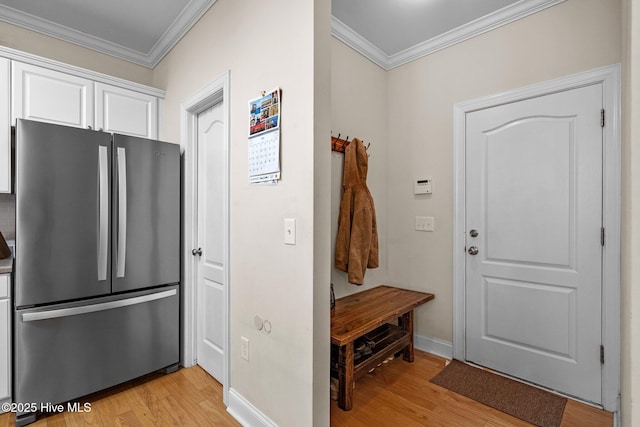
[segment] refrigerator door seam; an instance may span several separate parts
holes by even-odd
[[[89,305],[74,307],[30,313],[22,313],[22,322],[29,322],[59,318],[97,312],[145,303],[170,297],[176,295],[176,289],[164,291],[132,298]]]

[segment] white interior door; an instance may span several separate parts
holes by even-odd
[[[602,402],[600,352],[602,327],[601,312],[602,266],[602,130],[600,122],[603,92],[601,83],[472,112],[466,115],[466,320],[466,360],[596,403]]]
[[[199,114],[197,118],[198,172],[198,249],[194,249],[198,257],[197,278],[197,363],[223,384],[224,360],[224,336],[226,316],[224,312],[224,299],[227,276],[225,230],[225,167],[224,158],[225,154],[224,139],[223,104],[219,103]]]

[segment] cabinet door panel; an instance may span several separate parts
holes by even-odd
[[[10,286],[9,285],[10,275],[8,274],[0,274],[0,299],[8,298],[9,296],[9,290]]]
[[[153,139],[158,139],[158,101],[156,97],[133,91],[96,82],[96,128],[106,131]]]
[[[10,60],[4,58],[0,58],[0,193],[11,193],[11,178],[12,174],[11,167],[11,146],[10,139],[11,139],[10,128]]]
[[[13,95],[12,100],[12,124],[19,118],[29,119],[82,128],[93,127],[94,107],[94,83],[90,80],[51,70],[14,61],[13,65],[12,82]]]
[[[10,333],[10,299],[0,300],[0,381],[0,401],[10,398],[10,386],[11,382],[10,373],[10,360],[9,358],[11,346]]]

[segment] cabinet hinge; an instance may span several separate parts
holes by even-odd
[[[605,242],[605,229],[603,226],[601,229],[601,246],[603,246],[604,248]]]
[[[601,122],[600,120],[601,127],[604,127],[605,125],[605,110],[603,109],[601,109]]]
[[[602,344],[600,347],[600,363],[603,364],[604,364],[604,347]]]

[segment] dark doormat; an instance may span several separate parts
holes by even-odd
[[[543,427],[551,427],[560,426],[567,399],[549,392],[501,376],[466,364],[458,361],[454,360],[429,381],[433,383],[528,422]]]

